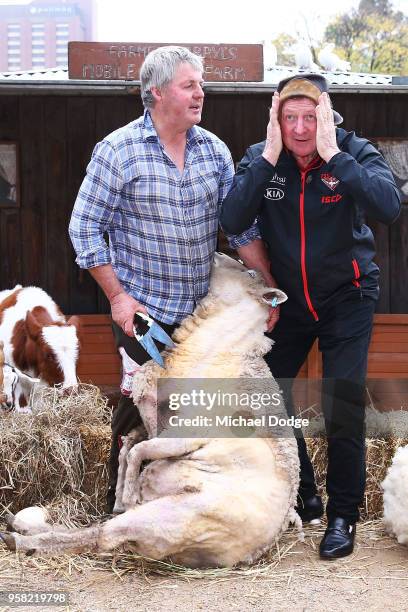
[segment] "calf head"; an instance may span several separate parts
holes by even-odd
[[[61,384],[63,389],[69,388],[77,385],[76,368],[79,352],[79,341],[78,337],[79,323],[78,317],[73,316],[66,323],[52,321],[43,307],[37,307],[27,313],[24,323],[27,337],[27,343],[26,347],[27,359],[26,367],[33,370],[38,377],[50,386]]]

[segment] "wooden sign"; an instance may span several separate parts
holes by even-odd
[[[154,43],[69,42],[68,51],[69,79],[98,80],[139,80],[139,74],[140,68],[147,54],[157,47],[175,44],[189,48],[192,52],[203,57],[204,63],[204,81],[234,82],[239,81],[263,81],[263,48],[261,44],[210,44]]]

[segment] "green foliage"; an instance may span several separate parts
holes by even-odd
[[[351,70],[358,72],[408,74],[408,19],[401,11],[394,11],[392,4],[389,0],[361,0],[357,10],[353,9],[350,13],[341,15],[328,25],[325,32],[325,41],[334,43],[336,47],[336,52],[351,62]]]

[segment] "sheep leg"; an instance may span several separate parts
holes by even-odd
[[[127,468],[123,494],[123,503],[127,509],[134,507],[138,503],[139,493],[138,482],[141,465],[143,461],[164,459],[181,456],[194,451],[204,446],[208,443],[208,439],[192,438],[185,438],[181,439],[175,438],[153,438],[153,439],[141,442],[135,446],[129,451],[127,459]]]
[[[197,520],[197,503],[189,504],[187,496],[180,500],[170,497],[164,497],[136,507],[101,524],[79,529],[68,529],[32,535],[21,535],[17,533],[0,533],[0,538],[11,551],[24,552],[28,555],[57,555],[66,553],[101,552],[111,550],[127,542],[134,543],[138,553],[153,558],[160,559],[180,551],[186,544],[186,535]]]
[[[119,454],[118,480],[117,481],[115,496],[115,505],[113,511],[115,513],[120,513],[125,510],[122,499],[123,499],[123,492],[126,475],[127,465],[127,459],[129,451],[133,446],[141,441],[146,436],[142,434],[146,432],[142,426],[133,430],[126,436],[122,438],[123,444]]]

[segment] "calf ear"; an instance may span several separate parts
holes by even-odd
[[[26,330],[29,336],[33,340],[37,340],[42,329],[42,328],[38,321],[31,311],[28,311],[26,316],[25,323]]]
[[[71,316],[67,321],[67,324],[75,326],[78,332],[80,332],[81,328],[81,324],[79,316],[73,315],[75,316]]]

